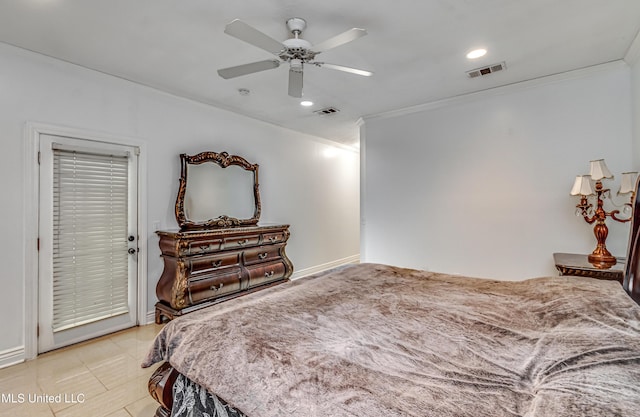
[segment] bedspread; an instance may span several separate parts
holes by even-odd
[[[539,416],[640,416],[640,307],[631,300],[617,282],[575,277],[547,277],[518,281],[500,281],[461,277],[376,264],[361,264],[304,278],[195,312],[168,323],[157,337],[143,367],[165,359],[180,372],[251,417],[404,416],[438,417],[467,416]]]

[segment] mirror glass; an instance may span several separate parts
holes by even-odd
[[[175,207],[176,218],[181,230],[190,230],[233,227],[254,225],[258,223],[261,211],[260,198],[258,187],[258,165],[250,163],[240,156],[213,152],[204,152],[194,155],[181,154],[181,171],[180,184]]]
[[[254,173],[236,165],[231,165],[224,168],[211,162],[187,166],[187,183],[184,200],[184,207],[186,218],[193,222],[200,223],[223,216],[233,217],[239,219],[248,219],[254,216],[255,203],[253,187],[254,181]]]

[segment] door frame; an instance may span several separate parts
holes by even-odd
[[[26,360],[35,358],[38,353],[38,291],[39,273],[38,269],[39,197],[39,187],[40,187],[38,154],[40,147],[40,135],[55,135],[99,142],[104,142],[137,147],[140,149],[138,164],[138,196],[137,200],[138,210],[138,251],[137,273],[138,277],[137,290],[137,316],[139,325],[146,325],[148,320],[147,307],[147,291],[148,287],[147,270],[147,176],[147,143],[141,139],[82,129],[27,121],[24,133],[24,185],[23,189],[24,213],[24,303],[25,310],[24,318],[24,354]]]

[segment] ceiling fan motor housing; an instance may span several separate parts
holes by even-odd
[[[314,59],[316,54],[316,53],[311,50],[313,44],[299,37],[307,25],[305,20],[301,18],[292,18],[287,20],[287,26],[295,38],[290,38],[282,42],[286,48],[280,53],[279,57],[285,61],[291,62],[292,66],[294,65],[293,60],[301,60],[303,63]]]
[[[294,59],[298,59],[304,61],[308,61],[313,60],[316,54],[310,48],[312,47],[311,43],[303,39],[297,38],[292,38],[284,41],[283,45],[287,48],[278,56],[285,61],[289,61]]]

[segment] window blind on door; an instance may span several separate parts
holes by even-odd
[[[124,155],[107,155],[68,149],[54,145],[53,158],[53,332],[59,331],[122,314],[128,313],[128,196],[128,157]]]

